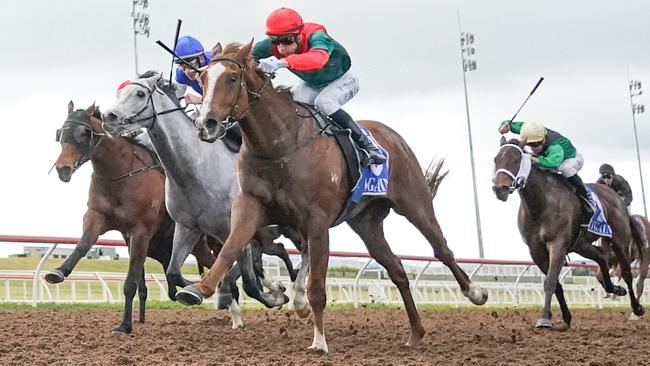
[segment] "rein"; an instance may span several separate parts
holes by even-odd
[[[107,181],[111,183],[115,182],[131,177],[159,168],[161,164],[155,163],[153,164],[147,165],[128,172],[115,178],[111,178],[105,177],[95,172],[93,174],[102,179]],[[142,163],[146,164],[146,162],[136,154],[134,145],[131,142],[132,154],[132,158],[129,167],[131,167],[136,158]]]
[[[512,144],[505,144],[500,147],[499,152],[506,148],[514,148],[521,154],[521,158],[518,171],[516,175],[509,170],[504,168],[498,169],[495,173],[495,177],[500,173],[506,174],[512,179],[512,183],[509,189],[509,193],[512,193],[518,189],[522,189],[525,187],[526,181],[530,173],[532,165],[531,155],[522,150],[518,145]]]

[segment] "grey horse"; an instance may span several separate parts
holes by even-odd
[[[229,236],[231,204],[238,190],[235,161],[237,154],[229,150],[223,142],[213,144],[203,143],[198,139],[192,122],[183,112],[172,92],[159,73],[148,72],[119,91],[116,102],[103,113],[103,128],[111,136],[126,136],[135,134],[145,127],[166,173],[166,201],[168,212],[176,223],[171,261],[166,275],[178,286],[185,286],[191,283],[182,277],[180,269],[195,244],[203,233],[222,242]],[[277,292],[263,293],[256,284],[249,247],[238,258],[246,293],[268,307],[282,306],[289,298],[282,293],[284,289],[280,285]]]

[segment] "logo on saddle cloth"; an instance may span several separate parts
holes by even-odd
[[[612,237],[612,230],[605,217],[602,204],[596,193],[589,187],[587,187],[587,190],[591,196],[594,204],[595,204],[594,212],[587,227],[587,231],[600,236],[607,237]]]
[[[385,195],[388,189],[389,165],[390,157],[387,151],[381,147],[373,137],[369,130],[364,127],[360,126],[362,131],[368,138],[382,153],[387,158],[385,163],[381,164],[373,164],[362,169],[360,178],[352,191],[351,198],[353,202],[358,203],[364,195],[370,196]]]

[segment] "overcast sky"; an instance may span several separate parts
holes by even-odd
[[[450,172],[433,204],[449,245],[458,258],[478,258],[470,165],[459,50],[457,11],[461,12],[462,30],[475,33],[477,70],[468,74],[467,80],[481,214],[486,257],[497,259],[530,259],[516,227],[517,194],[503,204],[491,194],[492,161],[498,147],[497,123],[512,116],[541,75],[545,80],[518,119],[540,121],[570,138],[586,159],[581,175],[586,182],[595,181],[599,164],[609,162],[628,179],[634,192],[633,212],[643,212],[628,91],[628,77],[642,81],[650,94],[650,4],[647,0],[625,1],[435,1],[245,1],[151,1],[147,11],[151,17],[151,37],[138,37],[140,72],[152,69],[169,73],[170,57],[154,43],[159,39],[172,45],[177,17],[183,20],[182,34],[197,36],[208,50],[218,41],[224,43],[262,39],[266,15],[279,6],[289,6],[300,12],[304,20],[319,23],[350,52],[353,68],[361,77],[361,91],[345,108],[357,119],[376,119],[389,125],[404,137],[425,167],[434,156],[445,157]],[[0,234],[80,236],[92,166],[86,164],[67,185],[47,172],[61,150],[53,135],[65,120],[68,100],[83,108],[95,101],[101,106],[111,105],[117,85],[135,74],[130,1],[37,0],[6,6],[0,14],[2,55],[0,59],[0,80],[6,82],[0,93],[2,175],[0,181]],[[387,239],[397,254],[431,255],[430,247],[414,227],[393,213],[386,222]],[[331,231],[331,250],[366,251],[363,245],[345,224]],[[650,113],[638,117],[637,124],[646,184],[650,179]],[[276,81],[293,86],[297,79],[284,70]],[[19,251],[18,247],[0,244],[0,257]],[[644,94],[636,100],[650,109],[650,99]],[[120,238],[115,231],[104,237]]]

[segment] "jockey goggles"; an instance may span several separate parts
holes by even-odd
[[[601,175],[603,179],[611,179],[612,177],[612,175],[610,174],[603,174]]]
[[[298,35],[294,34],[287,34],[289,35],[275,36],[269,36],[270,39],[272,44],[276,45],[280,44],[284,45],[288,45],[293,44],[296,40]]]
[[[186,64],[187,63],[191,65],[195,68],[199,68],[200,66],[200,61],[198,56],[196,57],[188,58],[180,59],[176,59],[175,62],[180,68],[184,69],[189,68]]]
[[[537,147],[542,145],[544,141],[543,140],[541,141],[529,143],[527,145],[531,147]]]

